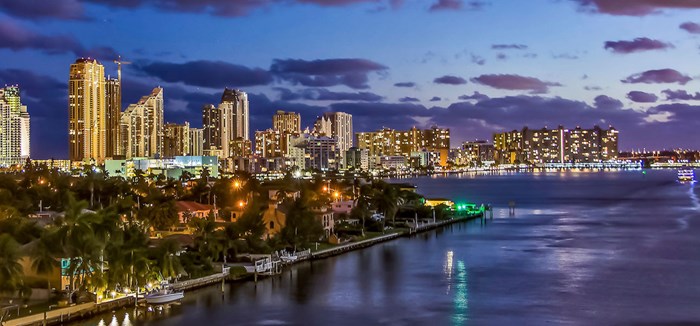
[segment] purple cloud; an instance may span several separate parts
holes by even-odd
[[[503,53],[498,53],[496,57],[499,60],[505,60],[507,59],[507,55]]]
[[[676,83],[684,85],[692,79],[692,78],[677,71],[673,69],[661,69],[659,70],[651,70],[636,74],[631,76],[621,81],[624,83],[644,83],[648,84],[659,83]]]
[[[640,91],[632,91],[627,94],[627,98],[634,102],[641,103],[655,103],[658,99],[658,97],[654,94],[644,92]]]
[[[484,58],[473,54],[471,54],[471,59],[472,63],[474,63],[478,65],[484,65],[486,62]]]
[[[320,89],[307,89],[302,91],[302,98],[307,100],[324,101],[351,101],[374,102],[381,101],[383,97],[374,93],[368,92],[360,92],[356,93],[344,92],[335,92],[325,89]]]
[[[666,100],[671,101],[681,101],[696,100],[700,100],[700,93],[696,92],[695,94],[689,93],[685,90],[672,90],[668,89],[661,92],[666,96]]]
[[[275,59],[270,69],[270,72],[281,79],[289,82],[295,85],[300,84],[304,86],[317,87],[327,87],[339,85],[344,85],[356,89],[365,89],[370,87],[367,85],[369,73],[384,73],[388,67],[369,60],[353,58],[351,59],[328,59],[308,61],[297,59]]]
[[[181,82],[188,85],[215,88],[255,86],[270,84],[273,80],[272,76],[268,71],[258,68],[249,68],[244,66],[232,64],[220,61],[213,61],[200,60],[183,63],[151,62],[145,63],[137,63],[134,67],[147,74],[156,77],[167,82]]]
[[[684,30],[690,33],[695,34],[700,34],[700,24],[695,23],[691,22],[684,22],[686,23],[682,23],[679,27]]]
[[[461,9],[472,10],[481,10],[487,3],[483,1],[472,1],[465,3],[461,0],[438,0],[428,9],[431,11],[457,10],[463,10]]]
[[[578,3],[581,9],[590,12],[614,15],[643,16],[657,13],[661,10],[666,9],[696,9],[700,8],[700,2],[693,0],[572,0]]]
[[[441,97],[435,96],[433,97],[428,101],[433,102],[441,101],[442,99]]]
[[[413,82],[400,82],[393,85],[396,87],[400,87],[411,88],[416,86],[417,85]]]
[[[488,96],[475,91],[472,95],[462,95],[457,98],[460,100],[474,100],[481,101],[490,99]]]
[[[108,47],[98,47],[90,49],[84,48],[77,39],[72,36],[66,35],[43,35],[23,27],[9,20],[0,21],[0,48],[9,49],[13,51],[28,50],[37,50],[47,54],[57,54],[72,53],[78,56],[86,56],[102,59],[112,59],[117,57],[116,51]]]
[[[405,103],[412,102],[419,102],[421,101],[417,98],[413,97],[404,97],[399,99],[399,102]]]
[[[674,48],[672,44],[644,37],[636,38],[631,41],[609,41],[605,42],[604,49],[609,50],[612,52],[620,54],[627,54],[637,52],[647,51],[654,50],[667,50],[665,49]]]
[[[563,86],[559,83],[543,81],[533,77],[528,77],[511,74],[490,74],[488,75],[483,75],[471,79],[471,81],[477,83],[498,89],[511,90],[527,90],[534,94],[548,93],[550,87]]]
[[[467,81],[463,78],[456,76],[449,75],[445,75],[434,79],[434,83],[438,84],[453,85],[462,85],[467,83]]]
[[[35,0],[0,0],[0,11],[4,12],[11,16],[33,19],[38,19],[53,18],[71,20],[84,18],[83,16],[84,12],[83,7],[78,0],[53,0],[49,1]]]
[[[492,49],[501,50],[506,50],[510,49],[517,50],[523,50],[528,49],[528,45],[518,44],[495,44],[491,46]]]

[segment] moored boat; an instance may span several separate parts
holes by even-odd
[[[695,179],[694,170],[689,168],[682,168],[677,171],[678,180],[681,182],[690,182],[695,181]]]
[[[184,298],[184,291],[175,291],[169,288],[165,288],[148,294],[144,296],[145,301],[149,304],[164,304],[180,300]]]

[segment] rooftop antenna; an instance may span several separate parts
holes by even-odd
[[[121,60],[121,56],[119,55],[117,60],[112,61],[117,64],[118,68],[118,75],[119,85],[122,85],[121,80],[121,68],[122,64],[132,64],[132,62],[124,61]]]

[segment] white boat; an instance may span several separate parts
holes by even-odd
[[[148,294],[144,296],[145,301],[149,304],[164,304],[180,300],[184,298],[184,291],[173,291],[172,289],[166,288],[167,289],[162,289]]]
[[[678,176],[678,180],[681,182],[690,182],[695,181],[694,171],[695,170],[686,168],[683,168],[678,170],[677,174]]]
[[[297,257],[296,253],[291,254],[285,251],[281,251],[283,252],[279,253],[279,257],[284,263],[288,263],[296,261],[298,259],[298,255]]]

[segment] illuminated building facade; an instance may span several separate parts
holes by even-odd
[[[445,166],[448,160],[450,144],[450,130],[434,126],[429,129],[421,130],[414,127],[409,130],[403,131],[398,131],[387,128],[374,132],[361,132],[356,134],[356,143],[358,148],[368,150],[370,161],[374,158],[385,156],[400,156],[408,158],[414,153],[424,151],[437,153],[439,157],[438,161],[440,165]]]
[[[27,107],[21,104],[20,91],[19,86],[7,86],[0,89],[0,166],[6,166],[18,164],[23,164],[30,155],[30,118],[27,111]]]
[[[530,164],[534,165],[550,163],[591,163],[616,160],[618,156],[618,131],[612,127],[606,130],[596,126],[591,129],[583,129],[579,127],[572,129],[566,129],[561,126],[556,129],[534,129],[524,128],[520,131],[511,131],[494,135],[495,156],[497,161],[502,164]]]
[[[106,97],[105,106],[106,110],[105,115],[105,123],[106,127],[105,138],[105,152],[106,157],[112,157],[122,154],[119,153],[121,140],[120,137],[121,130],[120,126],[121,110],[121,87],[119,79],[108,78],[105,83],[105,91]]]
[[[189,153],[193,156],[204,156],[204,134],[202,128],[190,128],[190,148]]]
[[[353,135],[353,124],[352,115],[344,112],[327,112],[318,118],[314,126],[314,133],[318,136],[323,136],[335,138],[337,141],[338,156],[341,164],[344,164],[344,156],[349,148],[353,147],[354,138]]]
[[[192,155],[190,141],[191,140],[189,123],[185,122],[184,124],[167,123],[164,127],[164,134],[163,157],[187,156]]]
[[[122,148],[121,152],[126,158],[139,157],[157,157],[163,155],[164,134],[163,113],[163,88],[157,87],[148,95],[143,97],[135,104],[131,104],[124,112],[121,117],[121,122]]]
[[[69,97],[69,157],[71,161],[80,161],[93,159],[98,162],[103,162],[107,154],[106,147],[106,135],[107,125],[104,68],[97,60],[88,58],[79,58],[70,66],[68,91]]]

